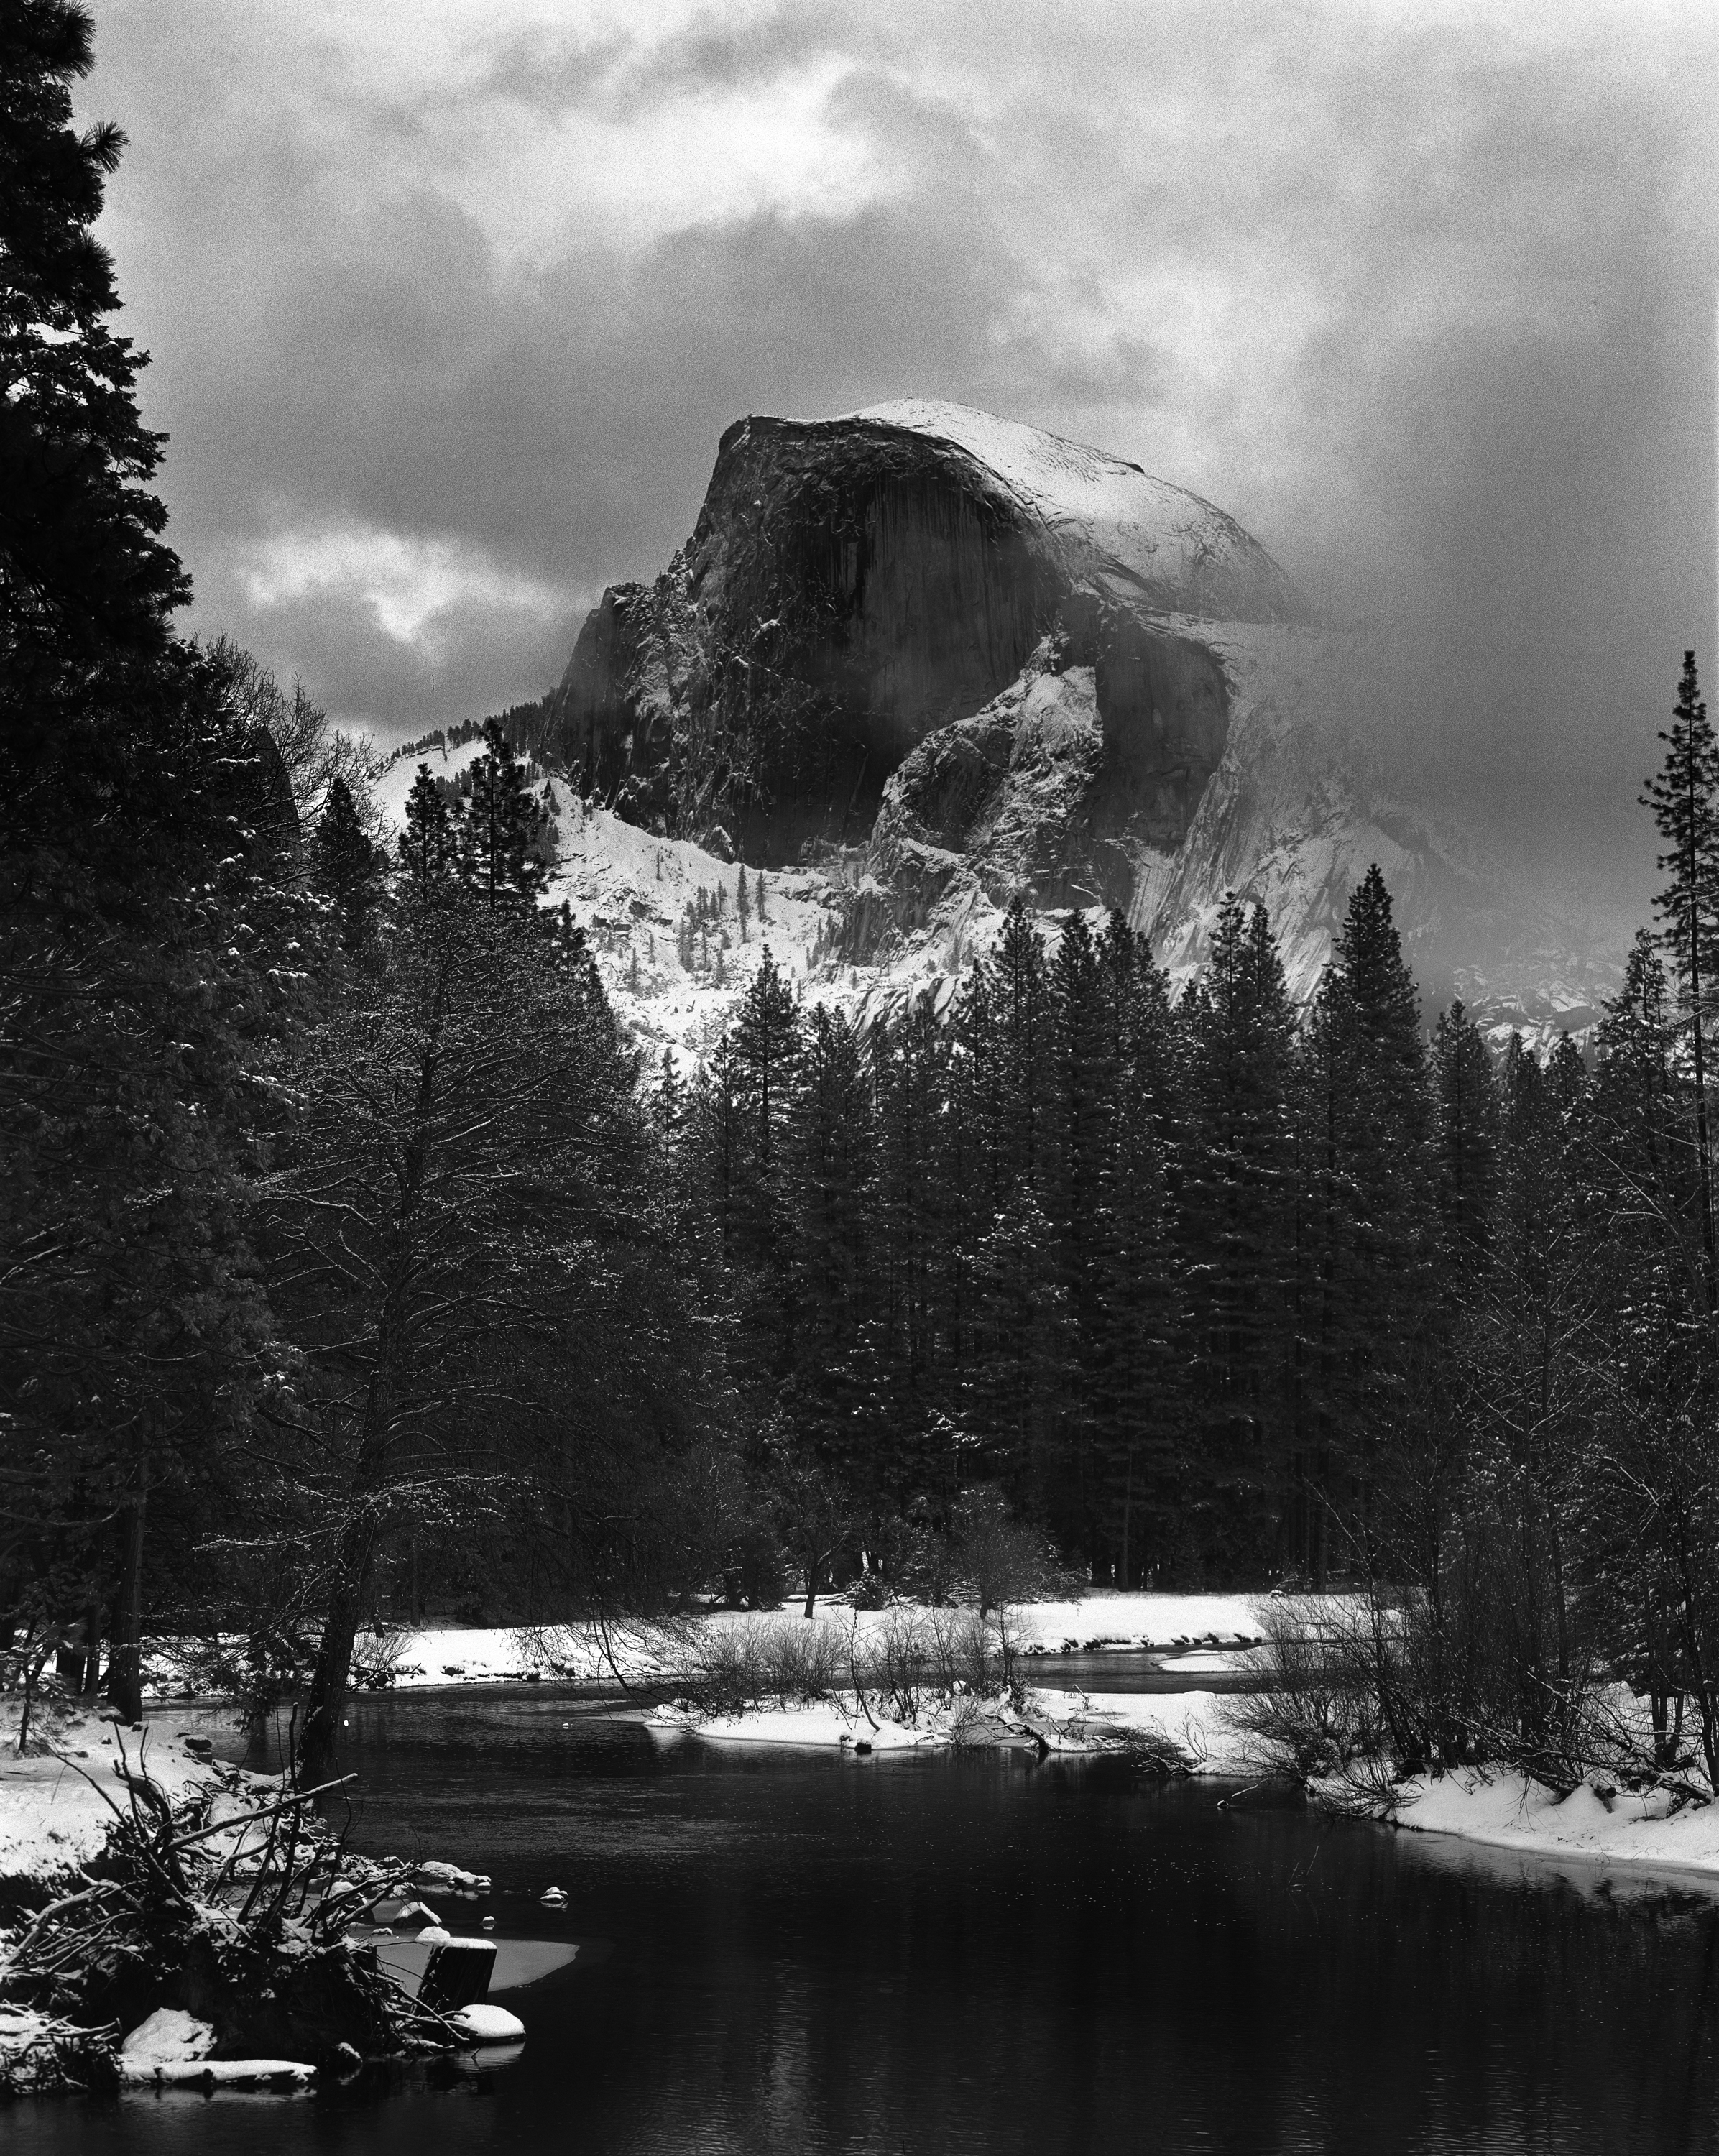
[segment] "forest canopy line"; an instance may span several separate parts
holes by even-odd
[[[110,262],[91,234],[121,137],[72,130],[70,86],[91,64],[88,15],[58,0],[7,11],[0,138],[0,1650],[8,1678],[60,1677],[140,1712],[146,1640],[203,1640],[216,1674],[256,1706],[297,1700],[306,1765],[327,1763],[363,1622],[436,1609],[517,1621],[659,1609],[700,1589],[769,1604],[789,1581],[946,1596],[987,1548],[980,1598],[1060,1566],[1117,1586],[1365,1582],[1415,1611],[1424,1688],[1398,1743],[1482,1758],[1502,1743],[1548,1748],[1573,1696],[1603,1666],[1631,1676],[1666,1728],[1692,1698],[1711,1779],[1719,1768],[1719,1301],[1707,1099],[1719,957],[1719,758],[1690,655],[1649,802],[1664,841],[1665,896],[1590,1045],[1495,1053],[1459,1004],[1427,1036],[1380,871],[1359,883],[1316,996],[1295,1008],[1264,909],[1225,898],[1201,980],[1179,994],[1121,917],[1044,919],[1021,900],[942,1019],[928,1003],[871,1026],[798,1000],[767,955],[726,1035],[696,1070],[644,1073],[566,908],[545,905],[544,820],[520,757],[543,749],[539,706],[492,721],[456,786],[423,770],[390,848],[367,814],[363,753],[242,650],[174,634],[188,588],[153,486],[162,444],[141,425]]]

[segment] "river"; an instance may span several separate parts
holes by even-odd
[[[413,2071],[388,2091],[299,2098],[136,2095],[111,2103],[39,2102],[0,2112],[5,2156],[895,2156],[1126,2152],[1703,2151],[1719,2146],[1719,1904],[1695,1887],[1611,1881],[1421,1836],[1321,1819],[1291,1797],[1258,1791],[1222,1810],[1216,1784],[1155,1785],[1121,1762],[1034,1765],[1017,1754],[854,1759],[663,1741],[548,1687],[362,1700],[353,1707],[350,1762],[363,1778],[353,1837],[367,1851],[446,1857],[495,1876],[499,1930],[579,1942],[572,1971],[512,2000],[529,2036],[514,2064],[442,2087]],[[538,1905],[550,1884],[568,1892],[562,1914]],[[453,1903],[444,1913],[475,1929],[477,1906]]]

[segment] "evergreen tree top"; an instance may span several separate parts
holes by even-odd
[[[527,787],[523,766],[511,754],[500,722],[493,718],[485,724],[485,752],[470,767],[471,796],[459,832],[462,879],[491,907],[534,903],[546,886],[547,872],[532,850],[546,820]]]
[[[734,1035],[740,1056],[747,1065],[772,1064],[793,1055],[798,1049],[800,1019],[793,996],[767,944],[758,968],[741,999],[735,1022]]]
[[[164,646],[170,613],[189,597],[189,584],[176,555],[159,540],[167,510],[146,485],[160,463],[163,438],[142,428],[133,391],[143,357],[103,321],[119,305],[110,257],[91,232],[125,142],[118,127],[102,124],[78,135],[72,129],[70,84],[87,73],[94,59],[90,14],[71,0],[9,0],[0,21],[0,651],[27,675],[110,646],[155,653]]]
[[[1686,1001],[1692,993],[1705,1004],[1711,998],[1719,968],[1719,747],[1700,693],[1695,653],[1686,650],[1670,726],[1658,735],[1666,751],[1660,773],[1646,782],[1639,802],[1650,810],[1665,847],[1656,864],[1669,880],[1655,902],[1661,921],[1660,941],[1672,958],[1674,972]]]
[[[1392,900],[1376,862],[1352,894],[1347,917],[1335,947],[1329,979],[1363,1034],[1379,1042],[1419,1039],[1419,997],[1414,977],[1403,955],[1400,937],[1393,921]]]

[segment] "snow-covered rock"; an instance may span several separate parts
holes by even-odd
[[[126,2036],[118,2059],[120,2078],[125,2085],[161,2087],[177,2086],[302,2087],[315,2079],[315,2069],[305,2062],[266,2058],[214,2060],[216,2033],[212,2025],[179,2009],[161,2007]]]
[[[516,2042],[524,2039],[525,2025],[516,2016],[505,2010],[485,2002],[461,2008],[447,2017],[452,2025],[475,2043],[482,2046]]]
[[[139,2072],[157,2066],[204,2059],[213,2048],[216,2040],[213,2027],[182,2010],[164,2007],[157,2010],[125,2038],[120,2056],[126,2070]]]

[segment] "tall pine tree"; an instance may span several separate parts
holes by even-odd
[[[342,946],[349,953],[360,948],[367,937],[379,893],[381,861],[377,850],[362,829],[350,789],[344,778],[336,775],[331,784],[326,804],[315,827],[309,850],[311,887],[332,902]]]
[[[1302,1276],[1297,1297],[1306,1373],[1303,1396],[1312,1417],[1311,1472],[1318,1501],[1313,1517],[1310,1570],[1322,1582],[1335,1525],[1362,1564],[1378,1559],[1378,1501],[1415,1404],[1409,1384],[1429,1310],[1431,1217],[1430,1107],[1415,985],[1403,954],[1388,890],[1375,864],[1355,890],[1304,1040],[1301,1060],[1301,1143],[1306,1228],[1301,1239]]]
[[[1246,910],[1234,892],[1225,894],[1214,932],[1210,962],[1183,1012],[1189,1046],[1188,1139],[1183,1187],[1189,1278],[1202,1318],[1196,1351],[1195,1397],[1208,1447],[1208,1484],[1225,1487],[1235,1513],[1230,1535],[1250,1532],[1262,1543],[1274,1532],[1288,1461],[1284,1420],[1289,1349],[1285,1315],[1291,1198],[1290,1079],[1292,1017],[1281,968],[1263,906]]]
[[[485,752],[471,767],[472,790],[459,829],[461,878],[490,909],[533,905],[546,884],[546,871],[536,850],[545,824],[544,814],[527,788],[523,765],[511,755],[500,721],[492,718],[485,724]]]
[[[399,863],[414,886],[427,887],[454,875],[458,859],[458,836],[445,796],[427,763],[420,763],[406,801],[403,829],[398,844]]]
[[[1711,1024],[1719,995],[1719,749],[1698,686],[1695,653],[1686,652],[1670,729],[1660,734],[1666,752],[1660,774],[1647,782],[1641,803],[1650,808],[1665,848],[1658,862],[1668,880],[1658,899],[1661,943],[1670,960],[1689,1047],[1694,1111],[1697,1221],[1708,1314],[1719,1314],[1719,1263],[1716,1246],[1706,1084]]]

